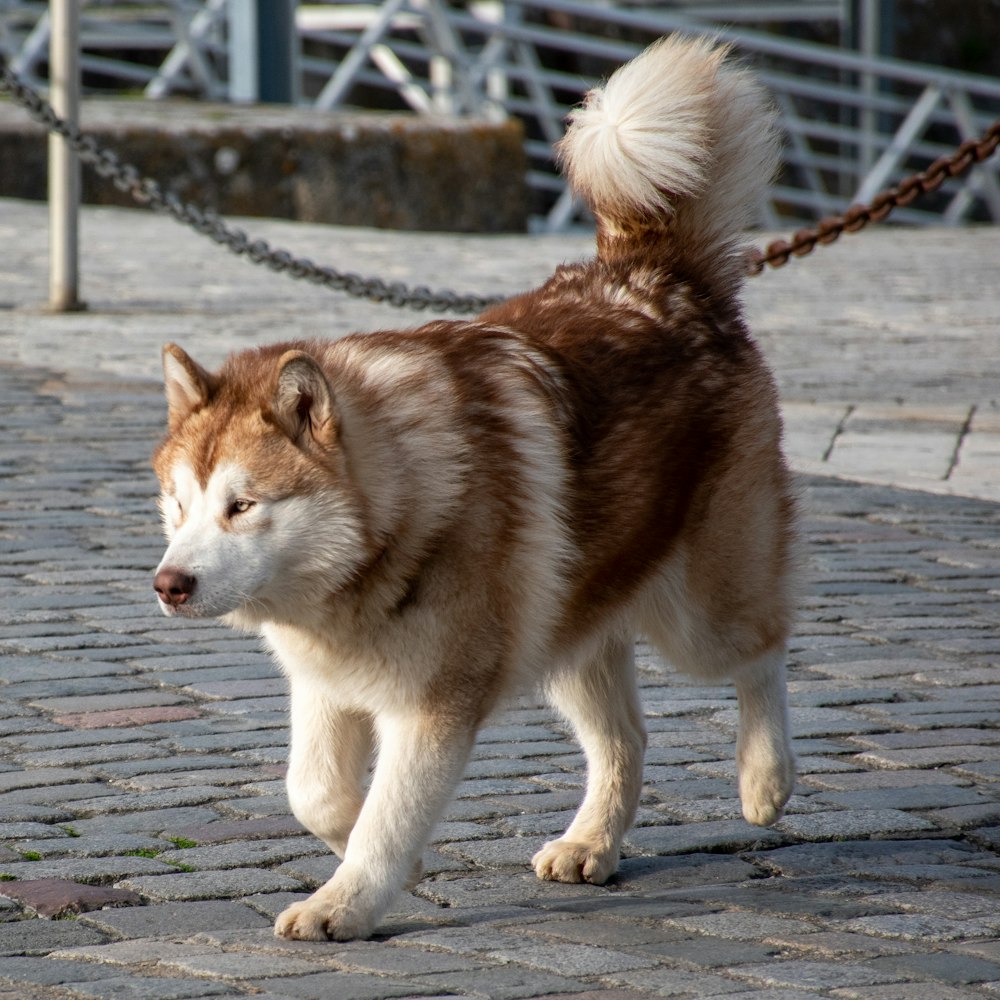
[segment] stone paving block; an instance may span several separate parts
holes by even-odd
[[[162,864],[158,867],[174,874],[132,875],[118,879],[118,887],[128,889],[156,902],[222,899],[234,899],[257,893],[284,891],[294,891],[301,888],[301,882],[288,876],[266,870],[249,868],[238,868],[219,871],[177,872]]]
[[[981,762],[956,764],[952,768],[958,776],[965,778],[993,783],[1000,780],[1000,761],[991,760]]]
[[[899,978],[911,978],[915,976],[949,984],[954,986],[994,981],[1000,981],[1000,964],[970,955],[936,951],[904,956],[887,956],[872,960],[870,966],[899,974]]]
[[[116,977],[94,982],[65,984],[77,996],[92,997],[98,1000],[198,1000],[205,997],[246,995],[225,985],[197,980],[165,979],[130,975],[126,977]]]
[[[270,978],[258,981],[250,980],[249,985],[278,995],[305,1000],[328,1000],[332,997],[349,997],[353,1000],[388,1000],[398,997],[432,996],[438,991],[430,985],[425,986],[378,977],[346,972],[323,972],[317,974]]]
[[[145,792],[202,785],[239,786],[243,791],[252,783],[264,776],[265,770],[260,767],[233,766],[229,768],[211,769],[197,769],[193,771],[171,770],[153,774],[141,773],[129,778],[119,778],[116,783],[126,791]]]
[[[706,823],[687,823],[678,825],[634,828],[626,834],[623,848],[627,854],[689,854],[709,850],[727,850],[758,849],[766,846],[787,843],[787,837],[780,832],[755,827],[740,819]]]
[[[18,753],[15,757],[19,763],[38,768],[53,767],[61,769],[75,760],[82,766],[110,761],[142,759],[150,759],[169,755],[168,749],[150,745],[143,741],[137,740],[130,743],[118,743],[102,745],[76,746],[52,750],[31,751]]]
[[[53,957],[73,960],[81,959],[119,966],[149,965],[172,959],[183,959],[200,955],[219,954],[219,946],[197,943],[191,939],[170,941],[154,938],[136,938],[129,940],[64,948],[52,953]]]
[[[930,810],[925,811],[922,815],[941,828],[952,828],[965,829],[977,827],[984,823],[995,823],[1000,822],[1000,802],[988,802],[980,805],[976,805]]]
[[[1000,932],[1000,920],[955,920],[936,915],[909,913],[864,917],[846,922],[845,928],[855,933],[892,938],[907,941],[925,941],[941,942],[966,941],[981,937],[990,937]]]
[[[868,808],[855,810],[836,810],[786,816],[775,825],[775,829],[809,840],[852,839],[868,836],[880,837],[934,830],[935,826],[929,821],[897,809]]]
[[[79,923],[90,925],[119,937],[131,939],[166,936],[190,936],[204,930],[270,928],[272,921],[240,901],[213,900],[155,903],[126,909],[91,912],[80,918]]]
[[[111,813],[91,818],[71,818],[71,827],[82,835],[97,833],[128,833],[141,834],[146,833],[167,838],[174,834],[175,828],[180,829],[193,825],[205,824],[218,819],[220,815],[211,808],[195,806],[160,809],[152,809],[139,812]]]
[[[54,858],[16,863],[3,863],[0,867],[0,875],[17,880],[66,879],[91,884],[101,884],[131,877],[153,875],[175,871],[170,866],[150,858],[134,856],[117,857],[67,858]]]
[[[287,817],[290,809],[285,791],[271,795],[259,795],[251,797],[234,797],[241,794],[243,790],[230,790],[230,797],[219,796],[215,804],[220,814],[229,818],[239,818],[243,819],[277,817]]]
[[[763,964],[749,964],[727,970],[735,977],[751,982],[759,982],[765,985],[775,987],[809,988],[827,990],[855,986],[872,986],[884,983],[900,982],[911,977],[906,973],[878,967],[879,958],[858,963],[830,962],[792,959]],[[901,962],[907,961],[911,956],[907,956]]]
[[[805,991],[797,989],[770,988],[750,989],[739,995],[742,1000],[817,1000],[818,993],[811,991]],[[711,996],[698,997],[698,1000],[715,1000],[720,997],[719,993]],[[722,994],[721,996],[728,998],[731,994]]]
[[[815,799],[822,803],[852,809],[890,808],[897,810],[928,809],[991,804],[980,791],[972,788],[949,785],[924,784],[895,789],[887,788],[841,792],[823,792],[816,795]]]
[[[90,982],[108,978],[108,969],[87,962],[72,960],[17,956],[0,958],[0,981],[5,980],[21,983],[43,985],[57,985],[67,983]]]
[[[173,721],[200,717],[204,713],[197,707],[184,705],[166,705],[157,707],[120,709],[83,713],[55,715],[52,720],[59,724],[81,729],[100,729],[117,726],[143,726],[149,723]]]
[[[746,997],[745,984],[711,973],[663,968],[658,968],[616,973],[605,977],[606,981],[635,987],[654,996],[684,998],[694,996],[732,996]]]
[[[813,843],[773,849],[756,855],[757,861],[787,876],[824,874],[834,871],[850,871],[856,873],[873,869],[889,869],[920,865],[932,868],[936,866],[955,866],[991,856],[970,845],[944,840],[915,840],[852,841],[831,843]]]
[[[28,910],[43,917],[54,918],[112,906],[127,906],[142,903],[140,897],[125,890],[84,884],[65,879],[49,878],[0,883],[0,895],[19,902]]]
[[[765,915],[751,912],[732,911],[697,916],[665,918],[665,924],[690,932],[728,940],[755,941],[766,941],[779,936],[793,934],[807,934],[817,930],[817,926],[806,921]]]
[[[630,952],[657,958],[673,967],[689,969],[723,969],[731,966],[761,962],[771,959],[782,950],[778,945],[747,942],[697,935],[674,940],[661,940],[654,943],[630,946]]]
[[[102,815],[110,813],[133,813],[145,811],[157,811],[201,805],[205,803],[220,803],[224,800],[241,794],[240,790],[218,785],[192,785],[183,787],[141,792],[124,792],[114,795],[77,800],[72,803],[73,810],[81,815]]]
[[[78,858],[108,856],[116,854],[159,852],[165,849],[164,841],[148,836],[132,834],[98,834],[69,836],[66,829],[73,830],[72,825],[65,828],[47,827],[56,834],[47,839],[20,841],[13,846],[24,857],[30,854],[40,860],[51,857],[74,857]]]
[[[523,940],[514,948],[492,948],[486,951],[484,957],[491,960],[528,966],[561,975],[590,977],[655,966],[657,962],[652,958],[629,954],[609,948],[563,942],[556,947],[547,944]]]
[[[357,971],[392,976],[411,976],[438,973],[473,973],[484,967],[484,962],[453,953],[434,952],[411,947],[399,947],[389,946],[381,942],[360,942],[337,948],[334,959],[337,965],[349,971]]]
[[[678,856],[654,856],[623,858],[611,884],[618,890],[629,892],[639,891],[648,892],[693,885],[743,882],[760,874],[759,870],[742,858],[724,854],[702,853],[695,852]]]
[[[330,855],[329,848],[316,838],[308,835],[275,840],[255,840],[163,851],[157,858],[169,864],[183,864],[199,869],[227,869],[269,866],[304,856],[322,854],[326,862]]]
[[[866,751],[858,755],[857,759],[867,765],[880,768],[905,769],[946,766],[971,762],[992,761],[1000,761],[1000,746],[975,744],[949,746],[913,748],[902,750],[874,750]]]
[[[837,773],[824,772],[810,774],[801,778],[802,783],[818,789],[847,792],[880,789],[888,789],[893,790],[923,785],[941,785],[968,786],[972,783],[971,779],[936,770],[932,771],[914,770],[873,771],[866,770]]]
[[[825,931],[814,928],[811,933],[804,935],[777,935],[772,939],[773,947],[802,958],[826,960],[835,958],[848,961],[889,954],[909,954],[918,950],[914,944],[871,936],[866,933],[855,933],[848,930]]]
[[[46,955],[54,950],[65,947],[99,944],[106,940],[105,936],[95,929],[71,920],[36,919],[17,920],[0,923],[0,956]]]
[[[274,870],[298,880],[303,886],[312,889],[317,888],[324,883],[332,876],[339,864],[337,857],[328,850],[323,854],[296,857],[290,861],[277,866]]]
[[[205,953],[160,960],[159,964],[168,969],[177,970],[184,974],[231,980],[256,980],[276,977],[299,976],[323,971],[328,968],[325,964],[284,955],[261,955],[244,953],[212,954]]]
[[[484,998],[488,1000],[525,1000],[542,996],[569,994],[571,996],[581,994],[587,996],[589,989],[585,983],[572,977],[509,966],[480,968],[472,976],[455,973],[437,973],[424,975],[415,980],[424,989]]]
[[[85,780],[89,777],[89,772],[74,768],[48,768],[41,770],[33,768],[0,772],[0,802],[4,802],[5,796],[1,794],[17,789],[34,788],[46,785],[57,785],[75,783]]]
[[[2,802],[0,806],[0,822],[21,823],[33,823],[37,822],[46,824],[68,822],[73,819],[73,814],[68,810],[33,804],[14,802]]]
[[[978,989],[973,991],[944,985],[939,982],[908,982],[900,984],[892,984],[873,987],[866,987],[860,990],[849,988],[834,991],[832,995],[849,1000],[970,1000],[974,997],[982,997],[983,993]]]
[[[69,835],[65,830],[50,824],[34,822],[13,822],[9,823],[0,823],[0,840],[7,841],[20,841],[32,838],[64,838],[68,839]]]
[[[173,831],[174,835],[193,841],[197,846],[234,841],[245,841],[288,836],[307,833],[299,822],[290,816],[241,820],[218,820],[214,822],[195,826],[179,827]]]

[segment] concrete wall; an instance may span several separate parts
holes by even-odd
[[[253,108],[197,103],[96,99],[83,102],[81,128],[177,196],[226,215],[260,216],[409,230],[476,232],[524,231],[527,224],[525,165],[520,126],[513,122],[501,124],[372,112],[320,112],[270,106]],[[17,107],[5,101],[0,104],[0,196],[44,200],[46,185],[46,147],[44,130]],[[132,199],[90,168],[83,169],[84,201],[95,204],[134,205]]]

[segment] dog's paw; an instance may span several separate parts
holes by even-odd
[[[602,886],[615,871],[618,863],[618,851],[607,849],[601,850],[585,843],[558,839],[547,843],[533,856],[532,863],[537,876],[541,879],[571,883],[586,882]]]
[[[357,914],[351,914],[346,908],[328,905],[311,897],[303,901],[295,903],[282,912],[277,919],[274,929],[275,936],[293,940],[322,941],[330,940],[343,941],[367,938],[373,930],[373,923]]]
[[[751,767],[745,766],[740,768],[739,787],[743,815],[748,822],[763,827],[771,826],[781,819],[786,804],[793,791],[795,779],[795,762],[790,750],[764,764]]]

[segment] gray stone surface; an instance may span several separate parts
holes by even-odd
[[[327,112],[273,105],[253,108],[197,102],[88,98],[82,102],[80,122],[84,131],[177,197],[222,213],[397,229],[460,232],[523,232],[527,225],[526,161],[519,123],[399,114]],[[46,199],[46,142],[44,129],[9,102],[0,102],[0,197]],[[86,203],[135,207],[132,197],[90,169],[83,175],[83,196]]]
[[[109,209],[84,211],[84,288],[92,310],[62,317],[42,311],[45,232],[40,206],[0,201],[0,238],[20,253],[0,256],[0,625],[0,874],[28,880],[59,878],[100,890],[131,889],[146,903],[45,921],[11,898],[0,909],[0,997],[371,997],[463,996],[518,1000],[558,994],[593,1000],[744,998],[748,1000],[954,1000],[1000,993],[1000,682],[1000,464],[996,460],[997,284],[990,278],[1000,243],[996,229],[864,234],[749,284],[749,312],[783,388],[791,458],[801,472],[810,578],[790,656],[792,715],[801,776],[787,816],[774,831],[759,831],[740,820],[734,782],[735,693],[677,677],[644,645],[637,652],[650,744],[642,807],[617,878],[608,888],[539,883],[527,868],[533,850],[566,823],[581,794],[583,761],[564,726],[531,695],[491,720],[427,856],[428,878],[395,905],[373,942],[334,945],[278,941],[269,930],[275,914],[331,873],[335,862],[289,816],[281,787],[287,737],[282,681],[252,640],[212,625],[173,628],[150,605],[149,572],[161,551],[148,458],[164,414],[156,372],[159,341],[181,339],[210,365],[231,348],[282,337],[415,322],[413,317],[299,286],[226,257],[161,219]],[[585,237],[440,237],[267,223],[266,232],[319,260],[342,254],[354,269],[485,291],[512,291],[543,275],[554,261],[586,252]],[[976,413],[956,446],[968,477],[937,478],[943,435],[973,406]]]

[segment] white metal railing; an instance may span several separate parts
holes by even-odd
[[[339,108],[351,101],[393,102],[423,114],[466,114],[497,118],[515,116],[523,120],[536,210],[548,228],[561,228],[576,219],[576,210],[553,164],[550,145],[562,134],[564,116],[590,85],[656,37],[673,30],[711,31],[732,44],[772,90],[787,133],[783,173],[762,210],[762,223],[778,227],[789,218],[813,218],[839,210],[929,163],[1000,116],[1000,83],[988,79],[781,37],[742,26],[745,22],[798,19],[827,20],[844,29],[849,5],[843,0],[753,0],[749,2],[607,3],[590,0],[477,0],[455,7],[444,0],[389,0],[370,4],[301,4],[297,13],[302,100],[322,109]],[[134,3],[125,0],[83,2],[80,69],[158,98],[175,92],[224,100],[229,94],[227,58],[227,0]],[[1000,221],[1000,190],[995,159],[893,216],[900,221],[953,223],[976,217]],[[13,56],[12,67],[29,82],[37,82],[46,61],[49,27],[45,5],[27,0],[0,0],[0,46]],[[125,50],[151,53],[144,61],[124,59]],[[871,12],[874,0],[863,0],[862,10]]]
[[[554,167],[550,144],[561,135],[565,115],[590,85],[656,37],[673,30],[705,31],[704,18],[714,7],[611,6],[578,0],[511,0],[467,5],[464,10],[442,6],[438,0],[395,0],[391,14],[409,19],[405,24],[386,17],[354,30],[322,25],[322,7],[310,6],[301,26],[304,40],[343,50],[344,58],[331,64],[314,57],[303,63],[303,70],[326,80],[314,99],[321,108],[341,107],[358,85],[396,90],[410,107],[489,116],[513,114],[526,123],[531,183],[544,210],[547,228],[562,228],[574,218],[575,209]],[[787,135],[783,173],[762,213],[762,222],[778,226],[785,217],[815,218],[865,199],[910,171],[922,169],[962,140],[980,134],[1000,113],[1000,82],[897,60],[860,55],[842,48],[792,40],[741,27],[712,27],[713,34],[732,43],[741,57],[752,64],[775,96]],[[1000,221],[1000,190],[995,163],[981,165],[964,179],[951,181],[932,200],[897,211],[893,218],[911,222],[958,222],[975,215]],[[457,44],[447,51],[434,37],[431,10],[443,12]],[[453,83],[443,102],[432,62],[445,54]],[[394,74],[386,73],[387,50],[397,65]],[[415,29],[413,17],[425,18]]]

